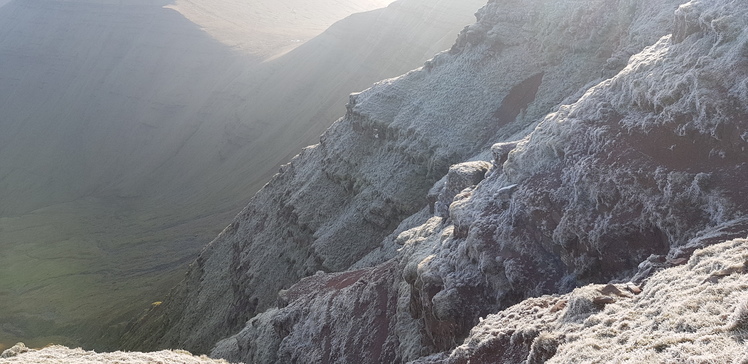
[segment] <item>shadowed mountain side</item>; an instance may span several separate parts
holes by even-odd
[[[297,153],[302,147],[317,141],[319,135],[343,110],[348,93],[383,78],[393,76],[419,65],[437,50],[450,46],[459,29],[469,22],[473,11],[483,1],[456,5],[452,2],[424,5],[415,0],[345,20],[306,45],[277,60],[257,66],[213,43],[193,27],[183,35],[178,30],[191,25],[169,9],[134,7],[129,11],[99,5],[37,1],[17,2],[2,9],[3,25],[10,27],[0,49],[4,62],[0,104],[6,112],[1,127],[0,187],[15,193],[2,195],[1,214],[20,214],[44,206],[90,196],[148,199],[150,204],[209,205],[234,206],[262,186],[281,163]],[[86,20],[86,14],[96,14],[97,21]],[[429,14],[427,18],[413,16],[420,13]]]
[[[102,340],[101,328],[116,324],[134,308],[155,301],[151,298],[179,277],[184,265],[212,234],[211,227],[231,214],[225,206],[207,205],[191,210],[174,208],[183,196],[168,186],[156,186],[151,181],[197,128],[190,118],[214,90],[257,61],[233,53],[174,11],[161,8],[165,3],[140,1],[117,4],[33,0],[12,2],[0,8],[0,207],[0,313],[0,342],[12,344],[21,338],[36,346],[54,341],[78,345]],[[198,185],[192,192],[208,188]]]
[[[3,111],[0,127],[0,191],[0,215],[21,214],[46,206],[78,199],[84,196],[134,198],[148,195],[166,200],[177,192],[168,186],[155,185],[152,180],[195,132],[200,124],[192,117],[216,89],[255,62],[245,56],[240,57],[212,39],[174,11],[161,8],[160,4],[119,6],[33,0],[12,2],[0,9],[0,22],[3,32],[0,42],[0,107]]]

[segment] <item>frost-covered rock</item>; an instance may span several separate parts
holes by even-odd
[[[7,358],[14,357],[23,353],[30,351],[30,349],[23,343],[18,343],[11,348],[4,350],[1,355],[0,353],[0,358]]]
[[[390,332],[397,313],[397,262],[389,262],[378,267],[333,274],[320,274],[306,278],[280,294],[281,307],[270,310],[251,319],[240,333],[218,343],[211,356],[252,363],[392,363],[399,362],[398,341],[391,336]]]
[[[411,287],[411,295],[417,304],[406,308],[422,319],[425,340],[437,349],[456,344],[479,317],[530,296],[567,291],[577,286],[636,278],[640,282],[657,269],[682,263],[696,247],[747,235],[748,187],[742,182],[748,174],[748,143],[740,138],[741,130],[748,130],[748,105],[742,91],[747,78],[745,17],[748,8],[741,2],[726,1],[715,3],[692,2],[679,7],[700,9],[699,23],[708,18],[724,21],[720,27],[704,27],[677,43],[668,35],[631,57],[630,64],[615,76],[590,88],[579,100],[548,115],[529,136],[518,143],[501,168],[481,182],[460,205],[464,217],[443,228],[429,246],[421,242],[406,243],[404,253],[413,252],[408,265],[419,264]],[[445,299],[460,309],[446,319],[438,315]],[[517,185],[508,202],[497,196],[505,187]]]
[[[737,239],[698,250],[686,264],[666,269],[653,275],[642,290],[630,284],[585,286],[565,295],[543,296],[529,299],[488,317],[475,327],[463,344],[449,352],[420,359],[414,363],[502,363],[577,363],[600,362],[635,363],[742,363],[745,352],[744,341],[746,337],[745,312],[747,274],[748,240]]]
[[[56,345],[37,350],[28,348],[22,343],[18,343],[13,347],[4,351],[0,359],[0,363],[5,364],[77,364],[103,364],[107,363],[128,364],[149,364],[153,363],[168,364],[229,364],[224,360],[211,359],[205,356],[194,356],[188,352],[179,350],[174,351],[168,350],[149,353],[129,352],[98,353],[91,351],[86,351],[80,348],[74,349]]]
[[[563,330],[544,330],[548,327],[582,328],[601,312],[641,297],[658,296],[649,286],[662,277],[678,278],[679,269],[698,275],[693,251],[748,235],[748,153],[748,91],[748,6],[739,1],[536,1],[491,1],[478,14],[478,22],[465,29],[450,52],[439,54],[420,69],[352,96],[347,115],[332,126],[317,145],[307,149],[260,191],[241,215],[204,252],[163,311],[153,310],[134,334],[150,334],[164,345],[190,345],[230,330],[240,318],[253,316],[244,328],[218,343],[211,355],[250,362],[451,362],[544,362],[556,358],[572,340]],[[745,269],[731,263],[700,279],[714,284]],[[739,333],[747,315],[738,309],[731,327]],[[468,346],[485,339],[492,343],[483,351]],[[734,240],[726,246],[742,251],[745,240]],[[646,317],[656,321],[661,309]],[[677,304],[663,298],[657,305]]]
[[[483,161],[476,161],[458,164],[450,167],[449,171],[429,192],[429,198],[430,208],[435,215],[445,218],[449,218],[449,208],[455,199],[457,195],[462,193],[466,189],[474,187],[485,178],[485,175],[491,167],[490,163]]]

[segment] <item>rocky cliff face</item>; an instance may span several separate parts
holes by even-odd
[[[628,307],[608,306],[611,316],[636,304],[644,305],[665,283],[649,284],[678,274],[651,275],[660,269],[685,264],[696,249],[748,235],[748,187],[742,182],[748,174],[746,119],[748,115],[748,34],[745,30],[748,8],[739,1],[592,1],[537,1],[491,1],[477,13],[478,22],[463,31],[452,49],[402,77],[381,82],[350,99],[347,114],[275,176],[235,220],[203,252],[186,277],[165,301],[132,327],[127,339],[132,347],[147,342],[205,352],[217,339],[239,332],[217,344],[211,355],[244,362],[513,362],[576,361],[596,355],[575,349],[582,339],[563,330],[576,330],[605,306],[623,299]],[[695,257],[687,265],[694,276],[715,273],[701,269]],[[712,314],[724,315],[735,300],[731,297]],[[745,240],[737,240],[719,249],[740,249]],[[688,340],[708,340],[699,335],[708,320]],[[583,286],[569,296],[532,297],[569,292]],[[660,337],[684,328],[658,330]],[[743,272],[738,268],[714,279]],[[627,285],[593,285],[632,281]]]

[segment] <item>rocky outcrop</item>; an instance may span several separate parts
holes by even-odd
[[[629,65],[616,76],[589,89],[577,102],[548,115],[542,123],[508,155],[508,160],[465,197],[450,204],[450,220],[438,234],[440,243],[428,248],[414,245],[411,263],[418,266],[410,292],[417,304],[409,309],[418,317],[422,317],[427,335],[439,338],[431,343],[435,349],[444,349],[458,342],[479,317],[526,297],[567,291],[576,286],[632,278],[641,262],[652,256],[675,265],[688,246],[699,246],[701,238],[720,225],[735,230],[724,238],[745,236],[746,230],[744,216],[748,203],[745,198],[746,188],[740,181],[748,172],[745,140],[740,141],[740,130],[746,130],[746,104],[741,90],[746,86],[745,43],[741,20],[722,29],[706,28],[677,44],[668,35],[630,59]],[[678,11],[713,12],[699,3],[684,4]],[[498,196],[509,186],[516,186],[508,202]],[[735,4],[715,11],[738,12],[747,10]],[[698,68],[691,63],[699,59]]]
[[[132,343],[147,337],[163,346],[182,346],[196,350],[231,331],[239,332],[219,342],[211,355],[250,362],[512,362],[537,363],[588,354],[572,347],[583,340],[549,328],[560,322],[575,331],[597,312],[640,297],[657,297],[664,276],[674,280],[684,268],[673,268],[653,277],[656,271],[685,264],[696,249],[748,235],[747,153],[748,87],[748,7],[736,0],[646,3],[637,1],[537,1],[491,2],[478,13],[478,23],[465,29],[450,52],[439,54],[424,67],[351,96],[347,114],[323,135],[320,144],[306,149],[258,193],[234,223],[206,248],[184,281],[162,305],[133,327],[128,338]],[[719,270],[709,282],[740,275],[741,269],[726,250],[742,250],[745,240],[735,240],[701,254],[725,250],[724,267],[701,271],[698,255],[687,264],[695,282]],[[657,298],[664,310],[669,301]]]
[[[219,343],[212,356],[252,363],[340,362],[355,363],[391,363],[400,361],[399,342],[390,335],[397,313],[397,286],[398,266],[394,261],[378,267],[332,274],[320,274],[303,279],[287,290],[281,291],[279,295],[279,308],[270,310],[251,319],[240,333]]]
[[[4,350],[1,355],[0,353],[0,358],[5,358],[14,357],[19,355],[30,351],[32,349],[30,349],[23,343],[18,343],[11,348]]]

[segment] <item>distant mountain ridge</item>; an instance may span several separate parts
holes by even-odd
[[[339,20],[351,14],[364,12],[382,8],[390,4],[394,0],[288,0],[280,1],[258,0],[235,1],[195,0],[178,0],[166,6],[175,10],[199,26],[217,40],[235,49],[265,58],[276,57],[304,43],[325,30]]]

